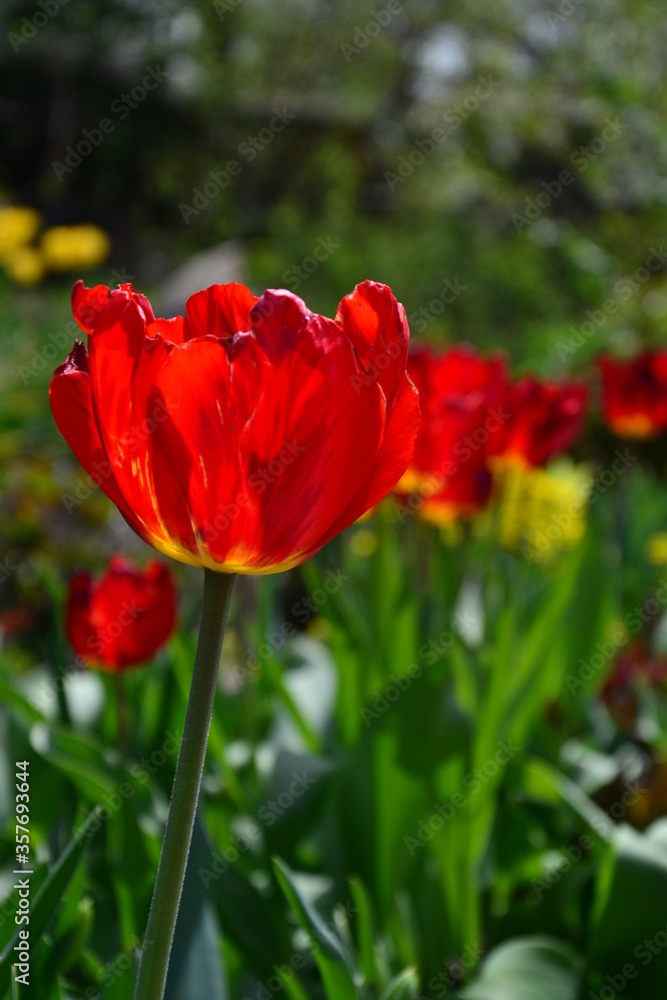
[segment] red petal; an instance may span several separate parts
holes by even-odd
[[[372,281],[364,281],[340,302],[335,319],[343,328],[352,343],[364,371],[371,378],[377,380],[382,387],[390,408],[394,392],[405,369],[409,338],[408,324],[403,306],[397,302],[388,286]]]
[[[412,462],[414,469],[422,473],[440,475],[447,478],[458,473],[468,462],[483,463],[487,455],[494,453],[498,438],[504,436],[510,415],[506,406],[509,390],[505,360],[500,356],[482,357],[463,344],[438,356],[426,347],[419,347],[410,353],[408,370],[419,391],[422,420]]]
[[[89,289],[84,286],[83,281],[79,280],[75,283],[72,293],[72,307],[74,316],[80,327],[90,335],[115,321],[129,300],[134,302],[142,314],[146,322],[153,322],[154,316],[147,298],[141,293],[134,291],[130,284],[122,284],[113,290],[101,284]]]
[[[175,349],[156,375],[150,397],[150,407],[161,406],[170,417],[156,428],[151,445],[151,462],[160,517],[170,538],[187,554],[211,563],[204,539],[214,535],[223,549],[227,544],[230,519],[225,516],[226,505],[231,504],[245,485],[239,460],[238,441],[252,415],[261,391],[261,372],[264,359],[251,337],[241,335],[232,342],[210,338],[194,339]],[[230,389],[230,355],[227,345],[231,346],[235,382]]]
[[[82,466],[126,517],[132,522],[132,516],[118,488],[110,465],[103,449],[91,402],[91,385],[88,369],[88,359],[84,346],[77,340],[73,349],[65,362],[56,369],[50,384],[50,404],[58,428]]]
[[[543,465],[555,454],[569,447],[580,432],[585,413],[587,389],[583,383],[572,382],[556,383],[527,378],[517,383],[513,388],[510,409],[512,413],[502,453],[518,455],[534,466]]]
[[[624,361],[608,357],[600,357],[596,363],[602,375],[602,406],[606,421],[614,432],[626,437],[652,437],[667,429],[667,351],[646,351],[629,361]]]
[[[74,649],[89,662],[98,664],[109,670],[118,670],[148,660],[169,636],[174,627],[176,603],[173,581],[167,568],[155,562],[149,563],[143,572],[138,570],[134,564],[124,559],[116,557],[110,561],[106,574],[94,584],[87,574],[80,574],[72,580],[66,615],[68,633]]]
[[[493,483],[493,477],[487,466],[478,462],[472,462],[459,468],[455,474],[446,481],[442,489],[432,494],[426,495],[418,509],[423,518],[441,526],[458,518],[472,517],[485,507],[491,495]]]
[[[250,313],[257,300],[247,287],[239,283],[230,283],[219,285],[214,285],[191,296],[186,302],[186,319],[189,330],[188,338],[210,336],[229,338],[240,332],[248,332],[251,328]]]
[[[381,447],[371,472],[363,486],[355,496],[352,502],[329,533],[330,538],[355,521],[376,504],[391,490],[395,487],[405,472],[411,460],[421,419],[418,392],[411,381],[405,373],[395,396],[395,403],[387,421]]]
[[[298,564],[323,545],[340,527],[336,527],[359,493],[368,489],[369,470],[374,470],[385,430],[386,404],[380,387],[371,381],[360,390],[354,381],[358,371],[350,345],[338,335],[335,323],[316,316],[308,324],[301,341],[302,348],[289,354],[269,381],[244,446],[244,464],[250,471],[249,484],[260,496],[262,520],[257,526],[258,551],[267,551],[277,563]],[[320,351],[319,363],[314,357]]]
[[[182,316],[178,316],[171,319],[157,319],[147,325],[146,330],[146,336],[152,338],[157,336],[161,337],[163,341],[174,345],[183,343],[189,336],[189,332],[185,320]]]
[[[255,337],[266,355],[272,363],[285,360],[288,355],[297,351],[301,345],[302,337],[306,323],[312,316],[302,300],[287,290],[267,290],[256,302],[251,312],[250,317]]]
[[[157,376],[155,389],[166,401],[171,419],[155,433],[153,458],[156,488],[162,519],[181,547],[212,567],[244,572],[262,572],[297,564],[310,550],[323,544],[331,527],[364,483],[376,457],[384,425],[384,404],[379,386],[372,384],[358,395],[351,380],[357,369],[352,352],[333,323],[314,316],[312,322],[299,330],[298,347],[283,354],[270,369],[255,338],[239,335],[234,341],[230,368],[224,347],[217,341],[192,341],[173,352]],[[276,322],[283,308],[291,312],[294,303],[279,296],[276,309],[262,315],[260,323]],[[269,349],[282,353],[274,330],[263,327]],[[294,329],[287,327],[286,338],[294,337]]]
[[[167,413],[160,407],[149,407],[148,398],[153,386],[156,373],[174,348],[159,337],[146,340],[144,314],[133,298],[126,297],[114,320],[101,329],[97,326],[90,340],[89,364],[91,379],[93,404],[103,446],[120,492],[135,521],[141,524],[141,536],[152,539],[167,537],[161,522],[153,486],[149,458],[149,444],[156,427],[167,420]]]

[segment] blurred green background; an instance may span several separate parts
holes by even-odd
[[[110,231],[114,244],[107,273],[126,270],[142,288],[162,281],[176,264],[202,249],[233,239],[248,254],[247,276],[256,289],[287,285],[306,297],[311,308],[329,312],[356,282],[368,276],[391,284],[420,334],[508,347],[516,359],[549,371],[564,366],[554,346],[611,297],[619,303],[574,357],[574,368],[609,341],[626,347],[639,336],[660,340],[667,323],[664,270],[620,295],[614,283],[633,274],[663,238],[667,200],[664,65],[667,23],[659,3],[606,0],[509,0],[455,5],[418,0],[376,4],[291,0],[276,6],[250,0],[191,3],[44,0],[44,5],[8,0],[0,14],[0,126],[3,150],[0,187],[6,198],[43,209],[48,225],[91,221]],[[65,158],[105,118],[113,127],[86,156]],[[456,290],[440,315],[429,306],[449,280]],[[321,240],[329,241],[312,275],[302,268]],[[137,90],[150,67],[156,72],[154,90]],[[564,170],[572,177],[558,194],[558,178]]]

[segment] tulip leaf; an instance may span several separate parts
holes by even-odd
[[[129,956],[130,965],[123,964],[122,969],[114,967],[114,971],[112,980],[102,994],[103,1000],[127,1000],[131,994],[132,990],[132,985],[135,983],[138,972],[138,954],[134,953]],[[111,975],[107,973],[108,978]]]
[[[407,968],[391,980],[381,994],[380,1000],[415,1000],[419,993],[419,978],[415,968]]]
[[[291,947],[281,908],[276,897],[267,897],[259,892],[239,869],[225,861],[222,855],[207,845],[207,853],[200,858],[198,875],[203,891],[209,893],[216,907],[218,918],[227,937],[235,943],[246,957],[247,964],[260,976],[269,977],[277,961],[288,961],[293,951]]]
[[[63,895],[80,862],[89,839],[94,835],[99,823],[97,810],[93,810],[78,830],[76,836],[72,839],[30,901],[30,940],[34,943],[39,941],[59,906]],[[0,996],[8,991],[10,984],[10,963],[15,945],[19,939],[20,926],[0,954]]]
[[[377,978],[377,974],[374,945],[374,938],[371,902],[365,886],[359,878],[351,878],[349,882],[355,909],[358,944],[359,960],[365,984],[374,984]]]
[[[309,937],[312,951],[321,975],[328,1000],[360,1000],[361,994],[355,984],[353,974],[342,944],[337,934],[326,925],[313,906],[303,895],[296,883],[294,874],[285,863],[278,859],[274,859],[274,871],[284,894],[301,927]]]
[[[227,993],[220,949],[220,932],[216,913],[210,896],[204,892],[199,872],[209,853],[199,818],[196,823],[189,855],[170,960],[164,1000],[199,1000],[202,996],[209,1000],[226,1000]]]
[[[611,850],[599,873],[596,901],[593,910],[593,926],[588,949],[590,962],[599,973],[603,984],[610,984],[630,1000],[644,1000],[648,997],[663,995],[667,971],[667,850],[657,825],[655,837],[651,828],[642,834],[625,825],[614,830]]]
[[[339,768],[332,759],[292,753],[288,751],[281,751],[278,756],[265,795],[265,802],[259,811],[260,818],[266,817],[266,839],[271,853],[287,852],[297,840],[312,827],[325,810],[331,788],[335,784]]]
[[[584,963],[582,958],[567,944],[551,938],[535,936],[515,939],[496,948],[485,960],[477,977],[456,995],[463,1000],[537,1000],[578,1000],[581,988]]]

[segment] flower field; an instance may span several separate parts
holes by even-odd
[[[646,1],[629,12],[588,4],[464,4],[457,13],[419,2],[366,5],[289,4],[289,18],[245,0],[192,5],[21,3],[2,13],[0,245],[0,999],[85,1000],[663,1000],[667,966],[667,254],[664,248],[664,18]]]

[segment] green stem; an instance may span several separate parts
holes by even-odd
[[[216,687],[227,613],[234,579],[233,575],[219,573],[206,569],[205,575],[203,611],[190,693],[161,856],[143,945],[134,997],[138,1000],[163,1000],[168,963],[184,879],[199,794]]]
[[[129,748],[128,743],[128,707],[127,694],[125,684],[126,679],[121,672],[114,674],[113,679],[115,691],[116,708],[117,716],[117,736],[119,746],[124,756],[128,753]]]

